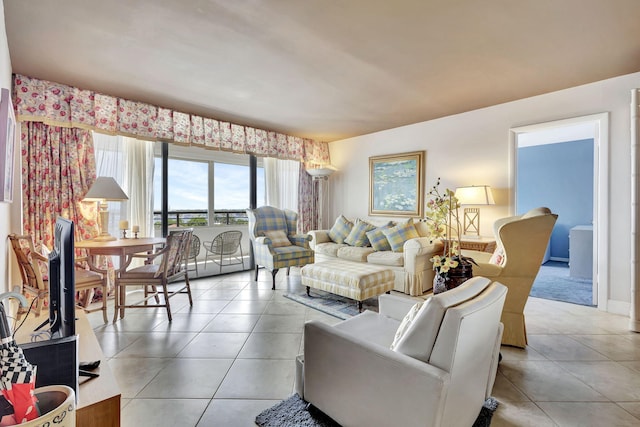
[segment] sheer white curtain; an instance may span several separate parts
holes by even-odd
[[[292,160],[281,160],[273,158],[264,158],[263,162],[265,174],[266,197],[267,205],[283,209],[298,210],[298,188],[300,163]]]
[[[153,214],[153,207],[154,203],[153,194],[154,159],[153,142],[124,137],[124,150],[125,156],[124,187],[129,197],[127,217],[130,225],[138,225],[140,228],[139,236],[144,237],[150,237],[154,235]]]
[[[114,236],[119,236],[121,233],[118,227],[120,220],[128,220],[130,229],[132,225],[139,225],[140,229],[139,237],[153,236],[153,171],[154,167],[153,142],[120,136],[105,135],[93,132],[96,161],[96,170],[97,176],[109,176],[114,178],[122,188],[129,198],[127,202],[109,202],[109,233]],[[129,230],[128,235],[132,235]]]

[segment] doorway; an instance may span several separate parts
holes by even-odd
[[[569,298],[568,301],[601,307],[606,304],[606,255],[608,238],[605,227],[600,227],[606,217],[607,191],[608,113],[551,122],[541,123],[511,129],[512,165],[511,169],[512,189],[510,204],[514,214],[522,214],[532,207],[527,204],[546,205],[559,215],[545,260],[549,267],[567,267],[567,270],[541,268],[540,282],[544,274],[561,274],[547,279],[558,284],[558,291],[566,277],[565,285],[569,285],[571,281],[584,283],[573,285],[583,288],[583,298]],[[569,192],[569,196],[558,194],[554,195],[547,190],[556,187],[561,191]],[[551,299],[562,299],[562,292],[558,292]],[[583,207],[576,207],[571,204],[581,203]],[[553,179],[562,180],[555,186]],[[591,279],[590,283],[582,280],[587,277]],[[585,212],[584,205],[588,206],[589,211]],[[533,181],[527,183],[527,176]],[[573,280],[577,275],[581,280]],[[531,184],[537,181],[538,186]],[[536,170],[526,170],[532,167]]]

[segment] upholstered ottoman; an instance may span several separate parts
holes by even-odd
[[[394,286],[394,271],[383,266],[375,266],[368,263],[357,263],[338,260],[305,265],[301,270],[301,280],[303,285],[307,286],[307,295],[311,287],[356,300],[360,312],[362,309],[362,301],[393,290]]]

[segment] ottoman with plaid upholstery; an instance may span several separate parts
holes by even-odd
[[[360,312],[362,309],[362,301],[393,290],[394,286],[394,271],[384,266],[375,266],[368,263],[357,263],[340,260],[335,260],[305,265],[301,270],[301,280],[303,285],[307,286],[307,295],[311,287],[356,300]]]

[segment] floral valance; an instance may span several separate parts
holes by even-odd
[[[300,161],[305,163],[330,164],[328,143],[321,142],[184,113],[148,104],[115,97],[52,82],[15,74],[14,78],[13,97],[17,120],[43,122],[55,126],[84,128],[104,133],[124,135],[150,140],[164,140],[179,144],[267,157]]]

